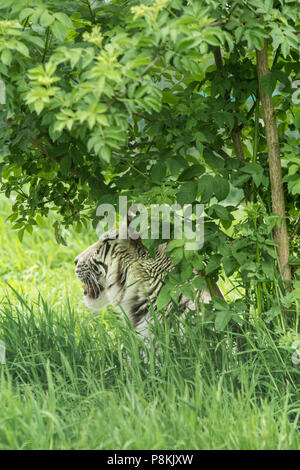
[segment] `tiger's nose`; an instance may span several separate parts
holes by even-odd
[[[74,261],[75,267],[77,265],[78,261],[78,257],[76,257]]]

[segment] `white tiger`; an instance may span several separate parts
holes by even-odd
[[[83,284],[85,305],[89,308],[99,310],[108,304],[112,305],[120,312],[124,313],[128,316],[137,332],[144,336],[148,335],[148,323],[154,319],[149,307],[149,299],[155,309],[156,301],[167,273],[172,269],[172,264],[166,253],[167,244],[160,245],[157,250],[155,258],[152,258],[140,239],[134,240],[129,237],[125,239],[119,238],[119,230],[114,230],[105,233],[100,237],[99,241],[89,247],[75,258],[75,274]],[[193,306],[190,300],[181,294],[179,298],[179,307],[181,311]],[[206,303],[212,299],[208,289],[200,293],[202,300]],[[219,288],[214,284],[214,289],[219,296]],[[162,313],[156,312],[159,321]],[[172,302],[170,303],[165,312],[170,309]]]

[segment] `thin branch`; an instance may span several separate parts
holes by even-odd
[[[91,7],[89,0],[85,0],[87,1],[85,3],[87,4],[92,20],[92,21],[95,25],[96,22],[95,19],[95,15]]]
[[[123,92],[119,94],[116,98],[113,99],[108,103],[107,108],[108,108],[114,104],[117,100],[125,96],[127,92],[127,90],[124,90]]]
[[[280,43],[275,53],[274,59],[272,65],[271,70],[272,72],[276,64],[280,54],[281,50],[281,46]]]
[[[23,27],[23,31],[24,31],[28,23],[30,16],[27,16],[24,23]]]
[[[214,55],[216,66],[218,70],[222,70],[223,68],[223,64],[221,52],[220,48],[219,46],[214,49]]]
[[[141,75],[143,76],[159,59],[161,56],[161,55],[159,52],[156,57],[152,60],[152,62],[147,65],[143,71]]]
[[[201,29],[204,29],[208,27],[214,27],[226,24],[231,21],[233,21],[229,18],[226,18],[228,19],[216,21],[203,26]]]
[[[241,162],[245,160],[244,154],[240,132],[240,127],[236,116],[234,116],[234,126],[232,131],[231,134],[236,154],[240,161]]]
[[[135,115],[151,122],[156,122],[157,120],[157,119],[150,116],[148,116],[141,112],[134,112],[133,115]]]
[[[137,142],[129,143],[128,146],[131,150],[132,149],[139,147],[148,146],[150,142],[148,141],[144,141],[146,142]]]
[[[44,63],[46,56],[48,48],[50,42],[51,32],[49,26],[47,28],[46,35],[46,39],[45,44],[44,51],[42,59],[42,63]]]
[[[222,157],[226,159],[229,158],[231,158],[229,154],[222,149],[213,149],[212,147],[212,151],[213,150],[217,153]]]

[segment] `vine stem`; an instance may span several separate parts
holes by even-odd
[[[42,63],[44,63],[46,56],[50,40],[50,36],[51,32],[49,26],[47,28],[46,34],[46,38],[44,51],[42,59]]]
[[[92,20],[94,24],[96,23],[95,19],[95,15],[91,7],[90,2],[89,0],[86,0],[86,5],[87,3],[88,7]]]
[[[27,16],[23,26],[23,31],[24,31],[28,23],[29,19],[30,16]]]

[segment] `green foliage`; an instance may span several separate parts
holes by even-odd
[[[236,276],[249,297],[255,294],[257,285],[265,282],[266,305],[271,308],[267,293],[274,295],[277,262],[272,239],[271,206],[265,131],[259,119],[255,120],[255,107],[259,101],[256,70],[255,53],[268,39],[270,72],[263,80],[263,90],[273,97],[281,146],[289,233],[292,240],[291,253],[294,259],[299,257],[299,238],[297,230],[299,217],[299,116],[296,79],[299,71],[299,13],[295,2],[248,0],[189,2],[160,0],[148,1],[138,5],[134,1],[86,2],[28,0],[25,9],[23,1],[5,0],[0,5],[0,78],[5,86],[5,103],[1,104],[0,160],[1,190],[9,197],[15,197],[10,219],[21,240],[26,232],[31,233],[51,211],[57,212],[57,220],[53,223],[56,240],[65,244],[63,229],[75,223],[79,232],[93,217],[96,224],[95,210],[99,201],[108,200],[116,204],[118,194],[126,194],[129,200],[146,204],[205,203],[205,235],[200,262],[195,252],[192,261],[182,245],[169,252],[178,273],[188,273],[187,264],[205,272],[208,277],[217,280],[221,275]],[[192,297],[181,278],[168,292],[176,299],[176,285]],[[253,215],[253,208],[257,202],[260,211]]]
[[[0,448],[191,448],[286,449],[299,447],[299,369],[291,361],[293,341],[299,341],[299,246],[300,170],[299,147],[299,9],[296,1],[248,0],[186,2],[179,0],[122,1],[1,0],[0,7],[0,190],[13,201],[9,217],[13,233],[6,230],[0,217],[0,238],[4,249],[0,260],[2,293],[0,319],[1,338],[6,341],[8,363],[1,371]],[[127,195],[130,201],[151,204],[205,204],[204,244],[200,251],[187,250],[187,240],[172,240],[167,248],[174,267],[157,299],[160,311],[173,299],[173,329],[156,328],[156,342],[148,351],[127,324],[126,331],[113,312],[106,310],[92,319],[81,305],[81,288],[69,283],[74,271],[70,259],[92,242],[93,234],[85,232],[100,202],[117,203],[118,194]],[[279,136],[293,279],[287,292],[283,287],[272,231],[281,218],[272,212],[266,139],[259,102],[255,54],[268,41],[270,73],[263,78],[262,90],[272,97]],[[186,320],[176,318],[179,294],[198,301],[196,291],[209,288],[214,300],[207,306],[198,303]],[[224,300],[214,295],[213,282],[217,281],[225,294]],[[66,307],[63,299],[72,291],[71,302],[77,313]],[[160,240],[144,240],[152,253]],[[45,300],[34,289],[39,288]]]
[[[155,326],[156,343],[147,348],[129,325],[125,325],[116,313],[109,309],[99,312],[87,311],[83,305],[81,284],[73,276],[73,258],[94,240],[94,230],[84,230],[79,234],[72,230],[64,234],[71,241],[68,247],[56,244],[50,225],[25,235],[21,244],[15,231],[4,225],[10,204],[0,198],[0,243],[4,248],[0,261],[0,339],[6,343],[6,364],[0,365],[0,449],[44,450],[53,449],[210,449],[299,449],[299,366],[291,361],[299,336],[296,332],[296,323],[284,330],[279,321],[278,309],[268,312],[268,325],[258,321],[254,312],[249,316],[244,303],[237,300],[228,305],[219,299],[213,304],[218,316],[209,308],[203,310],[204,316],[192,311],[185,319],[177,317],[175,310],[171,317],[173,328]],[[236,319],[234,331],[225,324],[229,316]],[[178,248],[181,240],[173,240],[169,250]],[[196,256],[193,260],[200,270],[200,259]],[[200,289],[202,280],[196,277],[194,281]]]

